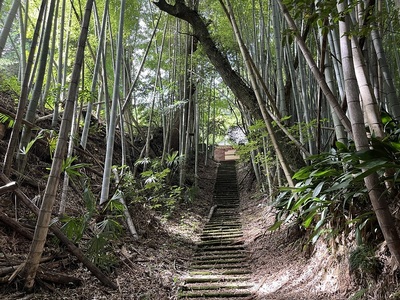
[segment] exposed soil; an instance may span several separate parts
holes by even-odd
[[[127,233],[123,234],[113,246],[113,253],[117,262],[106,274],[117,284],[118,290],[113,290],[105,287],[72,255],[50,237],[44,255],[49,261],[42,264],[44,269],[81,279],[80,284],[67,286],[47,282],[43,279],[37,283],[35,290],[32,294],[26,294],[22,291],[23,281],[17,276],[8,284],[9,274],[1,274],[4,267],[21,265],[29,251],[30,241],[0,223],[0,295],[1,299],[160,299],[176,299],[179,286],[188,269],[201,233],[212,205],[212,196],[218,163],[210,159],[205,167],[203,157],[199,169],[199,187],[195,200],[180,202],[172,215],[167,218],[160,212],[152,210],[141,204],[130,204],[130,212],[141,237],[137,242]],[[283,228],[272,233],[266,230],[274,221],[274,215],[269,205],[268,197],[261,195],[255,195],[254,179],[250,170],[247,166],[240,164],[238,168],[238,178],[241,201],[241,214],[244,234],[243,239],[249,253],[252,275],[254,299],[269,299],[273,300],[294,299],[346,299],[358,287],[352,286],[347,262],[332,259],[331,251],[321,243],[310,251],[302,251],[302,240],[298,233]],[[23,175],[13,171],[12,179],[18,181],[22,191],[31,199],[43,194],[48,170],[51,161],[46,148],[48,145],[42,141],[30,153],[27,171]],[[76,149],[80,162],[89,163],[90,167],[86,169],[90,176],[94,194],[98,197],[101,184],[102,163],[104,159],[104,130],[100,126],[95,135],[91,135],[87,151]],[[33,233],[36,218],[10,193],[0,195],[0,212],[18,220]],[[67,212],[72,215],[80,213],[83,209],[82,190],[73,184],[68,197]],[[0,160],[3,160],[8,141],[10,130],[7,130],[0,141]],[[0,105],[6,109],[15,112],[8,96],[0,98]],[[116,147],[115,165],[121,160]],[[189,180],[193,181],[193,175],[188,171]],[[50,125],[45,122],[39,125],[43,127]]]
[[[257,299],[285,300],[294,299],[348,299],[347,294],[348,283],[346,279],[346,266],[338,266],[336,262],[330,262],[331,256],[327,248],[321,244],[312,253],[301,251],[302,246],[302,236],[283,227],[279,230],[271,232],[267,229],[274,224],[275,217],[268,197],[254,196],[254,191],[251,187],[252,183],[250,172],[246,166],[242,165],[239,170],[241,184],[242,214],[246,244],[250,253],[251,262],[253,267],[254,292]]]
[[[81,284],[68,286],[41,281],[37,282],[34,293],[26,295],[22,290],[23,282],[18,276],[10,283],[6,283],[11,273],[1,274],[2,268],[21,265],[29,251],[30,241],[12,230],[0,221],[0,285],[0,299],[175,299],[181,275],[186,270],[202,228],[210,209],[217,165],[214,161],[209,160],[207,166],[199,165],[199,187],[194,200],[184,200],[177,205],[172,215],[167,218],[164,213],[152,210],[141,204],[130,203],[130,212],[141,239],[135,241],[128,233],[124,233],[113,246],[113,255],[118,262],[106,273],[118,287],[116,291],[105,287],[72,255],[67,252],[63,246],[53,242],[54,238],[50,237],[43,256],[51,261],[42,264],[44,269],[81,279]],[[40,139],[33,147],[29,155],[28,165],[24,174],[13,171],[11,178],[19,183],[19,188],[31,199],[38,200],[43,194],[46,183],[46,178],[51,162],[46,139]],[[91,186],[95,196],[99,197],[102,178],[102,164],[104,160],[105,129],[101,126],[90,136],[86,152],[76,147],[76,153],[79,157],[79,162],[89,164],[85,171],[91,180]],[[32,232],[35,224],[35,216],[29,211],[10,193],[0,195],[0,211],[17,220]],[[83,192],[79,184],[72,184],[68,195],[67,214],[73,216],[81,214],[84,209],[82,196]],[[5,131],[0,141],[0,160],[3,161],[11,129],[2,127]],[[15,114],[15,108],[9,95],[1,95],[0,106]],[[120,149],[117,140],[115,149],[114,164],[120,164]],[[41,128],[50,128],[50,121],[45,120],[38,124]],[[188,181],[194,181],[192,173],[188,171]],[[59,211],[57,202],[53,212]]]
[[[271,203],[273,199],[267,195],[257,195],[254,181],[249,166],[239,165],[238,170],[242,211],[244,237],[251,260],[255,299],[282,300],[311,300],[324,299],[337,300],[376,299],[374,300],[400,299],[399,286],[399,272],[384,242],[380,244],[374,258],[379,261],[380,268],[376,274],[351,269],[349,263],[349,253],[354,247],[351,243],[347,244],[342,242],[330,244],[322,240],[311,246],[306,242],[305,234],[287,227],[283,226],[278,230],[272,232],[267,229],[274,224],[275,216]]]

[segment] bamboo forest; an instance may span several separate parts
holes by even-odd
[[[400,300],[400,0],[298,0],[0,0],[0,299],[134,299],[140,300],[195,299],[278,300],[356,299]]]

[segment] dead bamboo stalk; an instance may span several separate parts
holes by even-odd
[[[6,184],[5,185],[0,187],[0,195],[14,190],[17,186],[15,181],[11,181],[13,182],[10,182]]]
[[[52,224],[49,228],[56,236],[59,240],[67,246],[68,251],[77,257],[79,261],[83,263],[91,272],[94,275],[101,281],[104,285],[113,289],[118,289],[117,285],[113,282],[97,267],[85,256],[83,252],[68,239],[56,224]],[[28,197],[17,187],[14,192],[21,201],[34,213],[38,216],[39,209],[36,205],[32,203]],[[0,178],[5,184],[11,182],[8,178],[4,173],[0,173]]]

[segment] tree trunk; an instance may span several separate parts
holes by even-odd
[[[19,135],[23,119],[24,110],[28,99],[29,89],[29,83],[36,49],[39,38],[39,34],[44,14],[47,0],[42,2],[38,15],[37,23],[36,23],[29,54],[27,63],[22,84],[21,90],[15,121],[10,139],[8,145],[7,151],[4,158],[3,172],[7,177],[10,174],[14,155],[19,139]]]
[[[222,1],[220,0],[221,5],[223,5],[228,17],[229,17],[240,49],[247,68],[256,97],[265,124],[276,154],[281,166],[283,170],[287,181],[290,187],[294,187],[294,183],[292,179],[292,173],[285,157],[283,154],[282,150],[272,126],[271,119],[266,110],[263,103],[262,98],[258,90],[256,77],[254,73],[253,66],[250,62],[251,59],[248,51],[244,44],[235,20],[230,2],[227,0],[227,5],[226,9]]]
[[[347,131],[351,133],[351,126],[350,122],[348,118],[342,109],[339,103],[327,84],[323,75],[316,64],[314,59],[312,55],[300,34],[298,29],[288,10],[281,0],[276,0],[279,4],[287,22],[289,27],[294,31],[295,37],[299,47],[301,50],[313,74],[329,103],[331,107],[333,112],[337,114],[338,117]]]
[[[24,270],[25,276],[25,289],[32,290],[36,274],[43,251],[50,223],[52,209],[55,201],[60,178],[62,163],[64,159],[71,127],[74,104],[76,100],[80,75],[82,65],[84,57],[84,51],[86,43],[91,12],[93,4],[93,0],[88,0],[87,2],[76,54],[75,63],[72,75],[67,99],[56,148],[50,173],[41,207],[39,213],[35,231],[34,238],[26,263]]]
[[[161,0],[157,2],[153,2],[157,7],[171,15],[186,21],[191,24],[195,36],[202,45],[205,52],[212,63],[226,84],[232,91],[235,96],[250,113],[255,119],[262,119],[262,117],[254,92],[232,68],[227,58],[220,51],[211,37],[206,24],[197,11],[191,9],[185,5],[183,0],[176,0],[175,5],[170,5],[165,0]]]
[[[357,151],[369,149],[369,144],[365,129],[363,115],[359,99],[359,93],[354,68],[351,50],[350,41],[347,36],[348,30],[349,18],[346,14],[345,19],[339,22],[339,27],[341,39],[341,51],[343,71],[345,83],[345,89],[348,105],[349,114],[351,122],[354,140]],[[377,218],[380,227],[391,254],[395,257],[398,264],[400,264],[400,239],[386,200],[386,194],[381,186],[377,173],[373,173],[364,179],[365,185],[368,191],[369,197]],[[343,12],[346,6],[346,1],[337,5],[339,13]]]
[[[393,80],[386,57],[385,51],[384,51],[381,38],[377,29],[373,29],[371,32],[371,36],[381,71],[385,82],[387,86],[387,95],[389,107],[391,113],[396,120],[400,120],[400,103],[396,91]]]
[[[108,129],[106,158],[105,159],[102,187],[100,200],[100,204],[102,204],[108,200],[109,194],[110,180],[112,168],[112,162],[114,147],[114,141],[116,125],[118,109],[119,105],[120,97],[120,85],[119,87],[120,79],[120,71],[122,62],[123,46],[122,42],[123,36],[124,13],[125,7],[125,0],[121,0],[120,15],[118,34],[117,47],[117,55],[115,63],[114,83],[113,92],[112,103],[112,107],[110,113],[110,121]],[[120,117],[123,117],[122,113]]]
[[[360,91],[360,95],[362,100],[364,113],[370,129],[371,134],[379,138],[383,138],[384,136],[383,126],[381,120],[377,103],[373,93],[372,87],[367,76],[366,67],[364,59],[361,53],[361,50],[355,37],[353,35],[351,39],[353,61],[354,63],[355,73]]]
[[[104,9],[102,23],[99,35],[99,43],[97,51],[94,69],[93,74],[92,82],[90,92],[91,90],[92,97],[88,103],[87,106],[85,119],[84,126],[82,131],[80,144],[85,150],[88,138],[92,114],[93,106],[93,99],[96,92],[97,84],[99,75],[99,71],[101,63],[101,54],[102,54],[105,35],[106,23],[109,4],[108,0],[104,4]]]
[[[14,20],[20,5],[20,0],[14,0],[14,1],[8,14],[3,27],[0,34],[0,57],[2,57],[2,54],[8,37]]]
[[[50,39],[54,16],[55,5],[56,1],[54,0],[50,0],[47,15],[47,20],[45,24],[44,31],[42,38],[41,45],[41,50],[38,54],[39,58],[38,65],[38,71],[32,94],[32,98],[29,103],[25,118],[28,121],[34,123],[36,116],[36,112],[39,101],[42,94],[43,84],[45,76],[47,63],[49,58],[48,55],[49,51]],[[18,152],[17,155],[18,170],[23,172],[26,164],[27,158],[28,153],[24,151],[31,139],[32,129],[28,127],[25,127],[22,132],[20,144],[20,150],[23,150],[23,152]]]

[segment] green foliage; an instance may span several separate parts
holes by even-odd
[[[67,92],[67,88],[65,86],[63,87],[62,88],[61,84],[56,84],[55,86],[50,88],[46,96],[45,107],[50,109],[54,109],[55,104],[55,100],[59,98],[61,93],[63,92],[65,93]]]
[[[358,153],[337,142],[337,149],[333,149],[328,153],[322,153],[309,158],[310,162],[308,166],[302,168],[292,176],[298,182],[294,188],[282,188],[280,194],[274,203],[277,213],[276,223],[269,229],[274,230],[284,223],[290,223],[309,231],[309,241],[314,243],[323,235],[334,238],[339,234],[349,232],[354,226],[362,233],[367,224],[374,226],[374,218],[362,180],[368,174],[361,169]]]
[[[17,76],[7,76],[1,75],[0,78],[0,92],[5,93],[9,93],[11,92],[15,94],[15,95],[19,95],[21,90],[21,84],[18,79]]]
[[[163,165],[160,159],[155,159],[143,158],[135,163],[136,166],[142,166],[146,169],[140,174],[140,179],[133,178],[132,173],[128,172],[125,173],[122,179],[122,189],[125,196],[135,203],[141,203],[151,209],[154,209],[162,212],[167,216],[172,213],[175,208],[177,203],[183,198],[185,188],[172,184],[175,174],[178,169],[181,158],[178,154],[178,152],[174,152],[167,155]]]
[[[337,141],[336,147],[329,152],[309,157],[310,164],[295,173],[293,177],[297,182],[295,188],[282,188],[274,204],[277,210],[277,217],[276,222],[270,229],[277,229],[281,224],[290,222],[307,230],[310,237],[310,241],[315,242],[321,235],[335,237],[336,235],[354,230],[358,245],[365,243],[370,235],[376,233],[377,226],[376,219],[371,207],[363,180],[368,176],[374,173],[378,175],[383,189],[384,183],[393,185],[396,190],[399,184],[400,166],[400,129],[390,116],[383,115],[383,122],[387,134],[385,138],[378,139],[372,135],[370,139],[370,147],[361,151],[355,151],[354,146],[347,146]]]
[[[48,137],[47,140],[49,147],[50,155],[52,158],[55,151],[57,144],[58,136],[58,132],[54,131],[51,131],[51,133]]]
[[[76,156],[69,156],[63,161],[62,166],[62,171],[67,173],[71,180],[73,180],[77,178],[82,176],[81,169],[86,167],[90,165],[85,163],[80,163],[72,164],[79,158]]]
[[[112,198],[104,209],[103,212],[105,215],[104,219],[98,222],[92,227],[93,235],[88,244],[87,253],[92,262],[98,266],[108,271],[118,262],[112,253],[112,242],[117,240],[123,232],[123,228],[119,220],[122,216],[124,207],[119,200],[119,195]]]
[[[193,201],[196,197],[196,196],[199,191],[199,187],[193,186],[188,188],[187,188],[185,192],[185,196],[184,196],[186,201],[189,202]]]
[[[352,295],[349,299],[350,300],[356,300],[363,299],[364,295],[366,294],[368,290],[363,288],[364,289],[361,289]]]
[[[248,127],[248,131],[247,135],[248,141],[246,144],[236,146],[237,152],[241,160],[248,161],[250,160],[250,154],[254,153],[254,162],[259,164],[262,168],[266,164],[268,164],[269,168],[275,164],[276,160],[275,151],[269,138],[269,135],[266,129],[265,123],[261,120],[257,120],[255,123]],[[302,139],[303,143],[307,143],[309,140],[314,138],[312,134],[317,125],[317,120],[314,119],[307,123],[305,122],[297,123],[287,128],[287,129],[292,136],[298,140]],[[275,122],[271,122],[276,130],[277,135],[280,140],[281,147],[285,154],[287,160],[294,166],[298,165],[295,151],[292,149],[296,147],[286,136],[278,135],[282,133]],[[292,117],[286,116],[281,119],[282,124],[289,121]],[[326,119],[319,120],[323,125],[326,121]]]
[[[93,215],[97,213],[95,197],[89,187],[90,186],[86,186],[83,193],[83,198],[85,206],[86,211],[83,215],[74,217],[66,215],[62,216],[60,220],[63,224],[62,228],[64,232],[71,240],[75,242],[79,242],[82,238],[85,231],[88,227]]]
[[[371,277],[375,278],[380,271],[382,266],[378,258],[374,255],[374,251],[372,247],[365,245],[360,245],[354,250],[350,253],[349,259],[350,271],[355,272],[362,277]]]
[[[247,137],[248,141],[246,144],[236,146],[237,154],[240,156],[241,160],[248,161],[250,160],[250,154],[254,151],[256,151],[262,148],[264,140],[268,135],[264,122],[261,120],[257,120],[253,125],[249,126],[248,131]],[[259,152],[255,162],[262,164],[263,159],[266,159],[269,153],[266,154]]]
[[[84,89],[86,90],[80,90],[78,94],[78,101],[84,103],[93,102],[96,97],[90,90]]]
[[[88,256],[94,264],[103,269],[109,271],[116,264],[116,260],[112,253],[112,243],[118,239],[123,232],[123,228],[119,221],[123,214],[124,207],[119,200],[120,195],[118,194],[113,197],[101,211],[96,206],[96,200],[87,183],[84,190],[83,197],[86,211],[81,215],[77,216],[62,216],[60,220],[63,224],[62,229],[69,238],[76,243],[82,242],[84,236],[88,236],[88,241],[83,246],[86,250]]]
[[[14,124],[14,119],[7,115],[3,114],[0,113],[0,123],[5,124],[7,124],[8,128],[12,128]]]
[[[21,150],[20,148],[20,153],[23,155],[27,155],[33,146],[36,142],[36,141],[44,138],[45,137],[45,133],[47,130],[42,129],[36,136],[36,137],[29,142],[25,148],[24,146]]]

